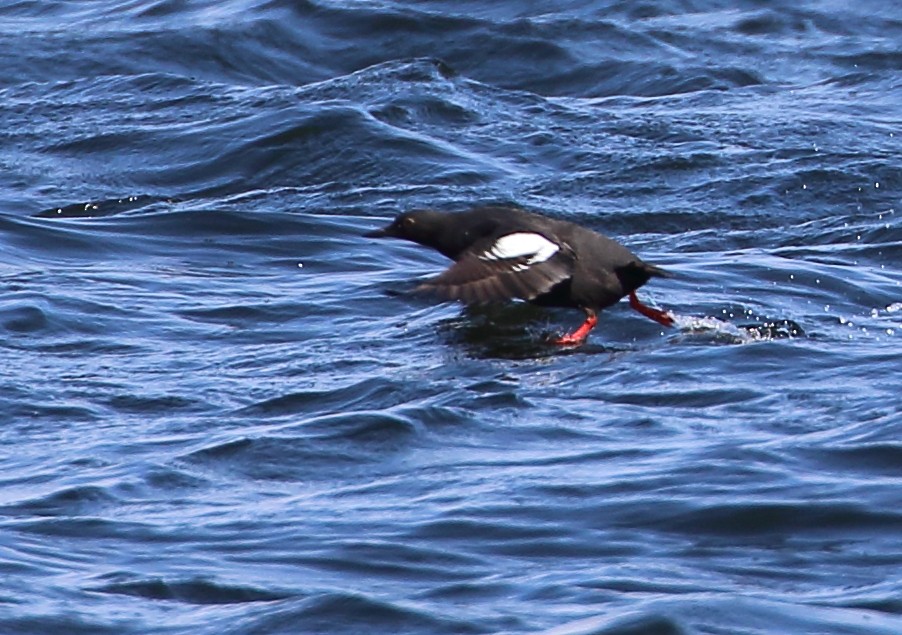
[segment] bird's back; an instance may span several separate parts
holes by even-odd
[[[567,246],[576,255],[571,276],[546,294],[537,298],[534,302],[548,306],[580,306],[601,309],[611,305],[643,285],[653,276],[667,276],[666,272],[643,261],[629,249],[611,238],[585,227],[568,221],[555,219],[514,208],[492,207],[464,212],[470,215],[475,226],[479,219],[490,219],[495,232],[500,226],[505,234],[512,231],[536,232],[556,243]]]

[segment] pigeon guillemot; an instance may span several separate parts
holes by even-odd
[[[391,237],[409,240],[434,249],[456,262],[443,272],[420,285],[418,289],[432,291],[445,298],[471,303],[484,303],[520,299],[542,306],[582,308],[586,314],[586,320],[577,330],[556,340],[560,344],[580,344],[597,323],[597,313],[628,295],[630,306],[647,317],[665,326],[673,325],[673,319],[667,312],[646,306],[638,300],[635,291],[653,277],[671,277],[667,271],[645,262],[614,240],[579,225],[511,207],[489,206],[456,213],[422,210],[402,213],[387,227],[367,233],[366,237]]]

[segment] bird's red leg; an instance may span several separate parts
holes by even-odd
[[[571,345],[580,344],[585,340],[589,333],[597,325],[597,316],[594,311],[587,310],[587,317],[584,323],[574,332],[563,336],[553,341],[555,344],[564,345]]]
[[[668,312],[650,307],[640,302],[635,293],[631,292],[629,295],[629,303],[632,308],[647,317],[665,326],[672,326],[674,322],[673,318]]]

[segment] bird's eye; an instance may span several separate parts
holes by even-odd
[[[403,220],[404,225],[408,227],[414,226],[415,222],[414,218],[410,217],[405,217]]]

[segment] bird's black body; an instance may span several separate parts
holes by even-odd
[[[640,304],[633,293],[653,276],[669,277],[663,269],[644,262],[625,247],[605,236],[570,222],[558,220],[516,208],[492,206],[456,213],[421,210],[401,214],[388,227],[366,234],[373,237],[394,237],[409,240],[436,250],[456,262],[440,275],[423,283],[420,288],[432,291],[448,299],[456,299],[469,303],[483,303],[518,298],[543,306],[582,308],[589,318],[580,339],[594,326],[595,313],[629,295],[634,308],[664,324],[673,321],[663,313]]]

